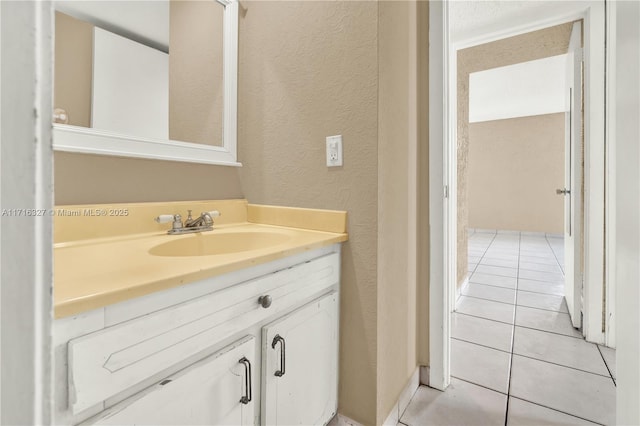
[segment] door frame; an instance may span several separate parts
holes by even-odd
[[[1,216],[0,261],[1,358],[0,363],[0,424],[51,424],[53,376],[51,367],[53,355],[51,343],[52,309],[52,277],[53,247],[51,214],[53,205],[52,98],[52,5],[50,1],[26,1],[22,2],[1,2],[0,7],[0,57],[2,72],[0,119],[2,123],[0,138],[0,209],[9,211]],[[33,215],[28,216],[24,210],[30,210]]]
[[[562,7],[542,8],[525,22],[501,22],[491,31],[453,44],[449,43],[449,1],[431,1],[430,6],[429,99],[429,160],[430,198],[429,202],[430,240],[429,328],[430,352],[429,385],[438,389],[445,389],[450,381],[450,315],[454,302],[456,282],[457,244],[456,240],[457,222],[456,87],[457,75],[456,58],[458,50],[580,19],[584,22],[584,101],[585,188],[584,201],[584,307],[583,333],[588,341],[604,344],[607,339],[603,325],[605,262],[614,262],[610,253],[604,259],[605,195],[605,133],[605,110],[591,105],[605,105],[605,50],[593,48],[597,45],[605,45],[605,2],[586,1],[558,3]]]

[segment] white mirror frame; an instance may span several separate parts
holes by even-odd
[[[223,146],[216,146],[161,139],[143,138],[115,133],[103,130],[60,124],[53,124],[53,150],[66,152],[175,161],[232,166],[242,166],[237,161],[237,79],[238,57],[238,0],[216,0],[225,7],[223,30],[224,43],[223,52],[224,68],[223,72],[224,86],[223,135]]]

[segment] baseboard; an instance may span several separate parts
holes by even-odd
[[[496,234],[497,232],[497,230],[493,229],[481,229],[475,228],[475,233],[492,234]]]
[[[397,426],[400,419],[420,384],[420,375],[421,367],[418,366],[408,381],[405,387],[401,393],[398,400],[394,405],[391,411],[383,423],[383,426]]]
[[[430,370],[428,366],[420,366],[419,369],[419,377],[420,385],[425,386],[429,386],[430,380]]]
[[[327,425],[328,426],[363,426],[363,425],[348,417],[341,414],[337,414]]]
[[[551,238],[564,238],[564,234],[552,233],[545,233],[545,236]]]
[[[497,234],[498,234],[505,235],[503,234],[510,235],[520,235],[521,231],[513,230],[497,230]]]
[[[468,273],[460,286],[456,286],[455,305],[457,308],[457,304],[459,299],[462,294],[467,288],[469,284],[470,275]]]
[[[420,385],[428,385],[429,381],[429,367],[425,366],[418,366],[412,375],[409,379],[398,400],[394,405],[391,411],[383,423],[384,426],[397,426],[399,420],[408,406],[413,396]],[[328,424],[327,426],[363,426],[362,424],[348,417],[338,413]]]

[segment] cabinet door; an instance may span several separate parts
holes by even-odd
[[[264,327],[262,334],[263,367],[262,374],[263,383],[262,394],[262,424],[271,425],[325,425],[335,414],[337,406],[337,393],[338,317],[338,292],[333,292]]]
[[[88,424],[111,425],[247,425],[254,424],[254,403],[251,392],[256,387],[250,369],[254,366],[255,352],[255,338],[247,337],[177,373],[164,379],[155,385],[109,409],[87,422]]]

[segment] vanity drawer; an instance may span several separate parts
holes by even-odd
[[[297,305],[306,299],[339,282],[339,254],[333,253],[321,258],[227,288],[70,341],[68,346],[69,403],[74,415],[168,369],[180,362],[191,357],[203,357],[211,353],[216,343]],[[264,309],[258,302],[258,297],[269,294],[272,298],[272,305]]]

